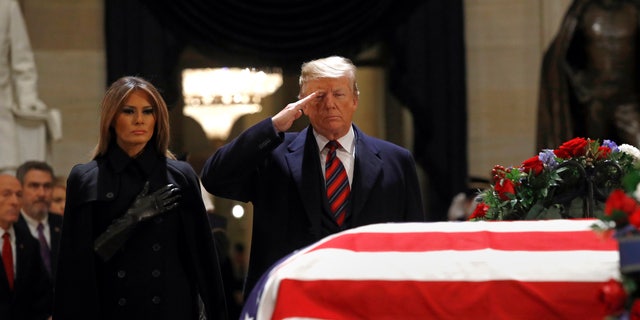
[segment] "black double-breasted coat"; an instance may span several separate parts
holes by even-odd
[[[189,164],[159,155],[148,145],[142,154],[134,159],[127,156],[119,147],[112,145],[106,155],[88,163],[75,166],[71,171],[67,184],[67,195],[54,300],[54,319],[197,319],[200,299],[203,303],[208,319],[226,319],[226,308],[220,270],[197,176]],[[146,180],[150,182],[149,194],[169,183],[180,187],[179,207],[139,223],[121,249],[109,260],[105,262],[94,253],[93,242],[113,220],[123,215],[141,190]]]

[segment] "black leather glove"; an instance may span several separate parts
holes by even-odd
[[[142,221],[172,209],[179,205],[178,200],[180,197],[179,193],[180,189],[173,184],[169,184],[161,188],[149,195],[147,195],[149,187],[149,182],[146,182],[140,194],[136,198],[131,206],[127,211],[125,215],[130,215],[136,223],[137,222]]]
[[[109,260],[126,241],[134,227],[140,222],[172,209],[179,205],[178,199],[181,197],[179,193],[180,189],[173,184],[169,184],[148,195],[149,182],[146,182],[142,191],[138,194],[130,207],[123,216],[113,221],[108,227],[94,242],[94,251],[105,261]]]

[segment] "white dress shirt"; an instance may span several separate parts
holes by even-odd
[[[336,155],[342,163],[347,173],[350,186],[353,180],[353,176],[355,157],[355,133],[352,126],[351,127],[347,134],[337,140],[340,143],[341,147],[336,150]],[[324,147],[330,141],[326,137],[322,136],[314,130],[313,133],[318,145],[320,157],[321,169],[324,176],[325,172],[325,166],[328,149]]]
[[[21,210],[21,214],[27,223],[30,232],[35,239],[39,239],[38,232],[37,228],[39,223],[42,223],[44,227],[43,231],[48,247],[51,248],[50,229],[48,221],[48,212],[42,221],[38,221],[32,218],[23,212]]]

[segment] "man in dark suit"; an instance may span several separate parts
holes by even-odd
[[[272,118],[261,121],[218,150],[205,164],[202,174],[203,186],[213,195],[246,202],[251,201],[254,207],[254,215],[248,275],[243,293],[247,296],[263,272],[279,259],[326,236],[346,229],[369,224],[387,222],[425,221],[414,159],[409,151],[391,143],[365,135],[352,122],[353,115],[358,106],[358,90],[355,77],[356,68],[349,59],[335,56],[304,63],[301,68],[299,101],[289,104]],[[300,132],[285,132],[303,115],[308,115],[310,126]]]
[[[54,214],[49,212],[49,208],[53,198],[54,175],[52,167],[45,162],[37,161],[27,161],[19,166],[16,172],[16,176],[22,185],[23,191],[21,215],[17,224],[29,231],[33,237],[39,241],[41,248],[41,255],[44,266],[49,274],[51,279],[54,279],[57,264],[59,247],[63,219],[60,214]]]
[[[52,285],[43,267],[39,252],[39,245],[37,240],[33,239],[27,230],[15,224],[19,218],[20,199],[22,195],[22,189],[20,183],[15,177],[5,174],[0,174],[0,252],[2,256],[2,263],[0,263],[0,319],[7,320],[43,320],[49,318],[51,314]]]

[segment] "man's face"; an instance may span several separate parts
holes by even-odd
[[[357,108],[358,102],[358,97],[354,94],[352,85],[348,77],[342,77],[340,78],[321,78],[309,81],[303,88],[302,97],[306,96],[314,92],[317,92],[316,96],[303,108],[304,114],[308,116],[313,127],[316,131],[330,140],[334,140],[343,136],[349,131],[354,113]]]
[[[22,188],[18,179],[10,175],[4,174],[0,174],[0,227],[6,230],[14,223],[18,221],[20,207],[20,203],[22,196]]]
[[[32,169],[27,172],[24,177],[23,189],[22,206],[23,211],[32,218],[38,220],[42,220],[47,212],[52,200],[53,192],[53,178],[51,174],[46,171]]]

